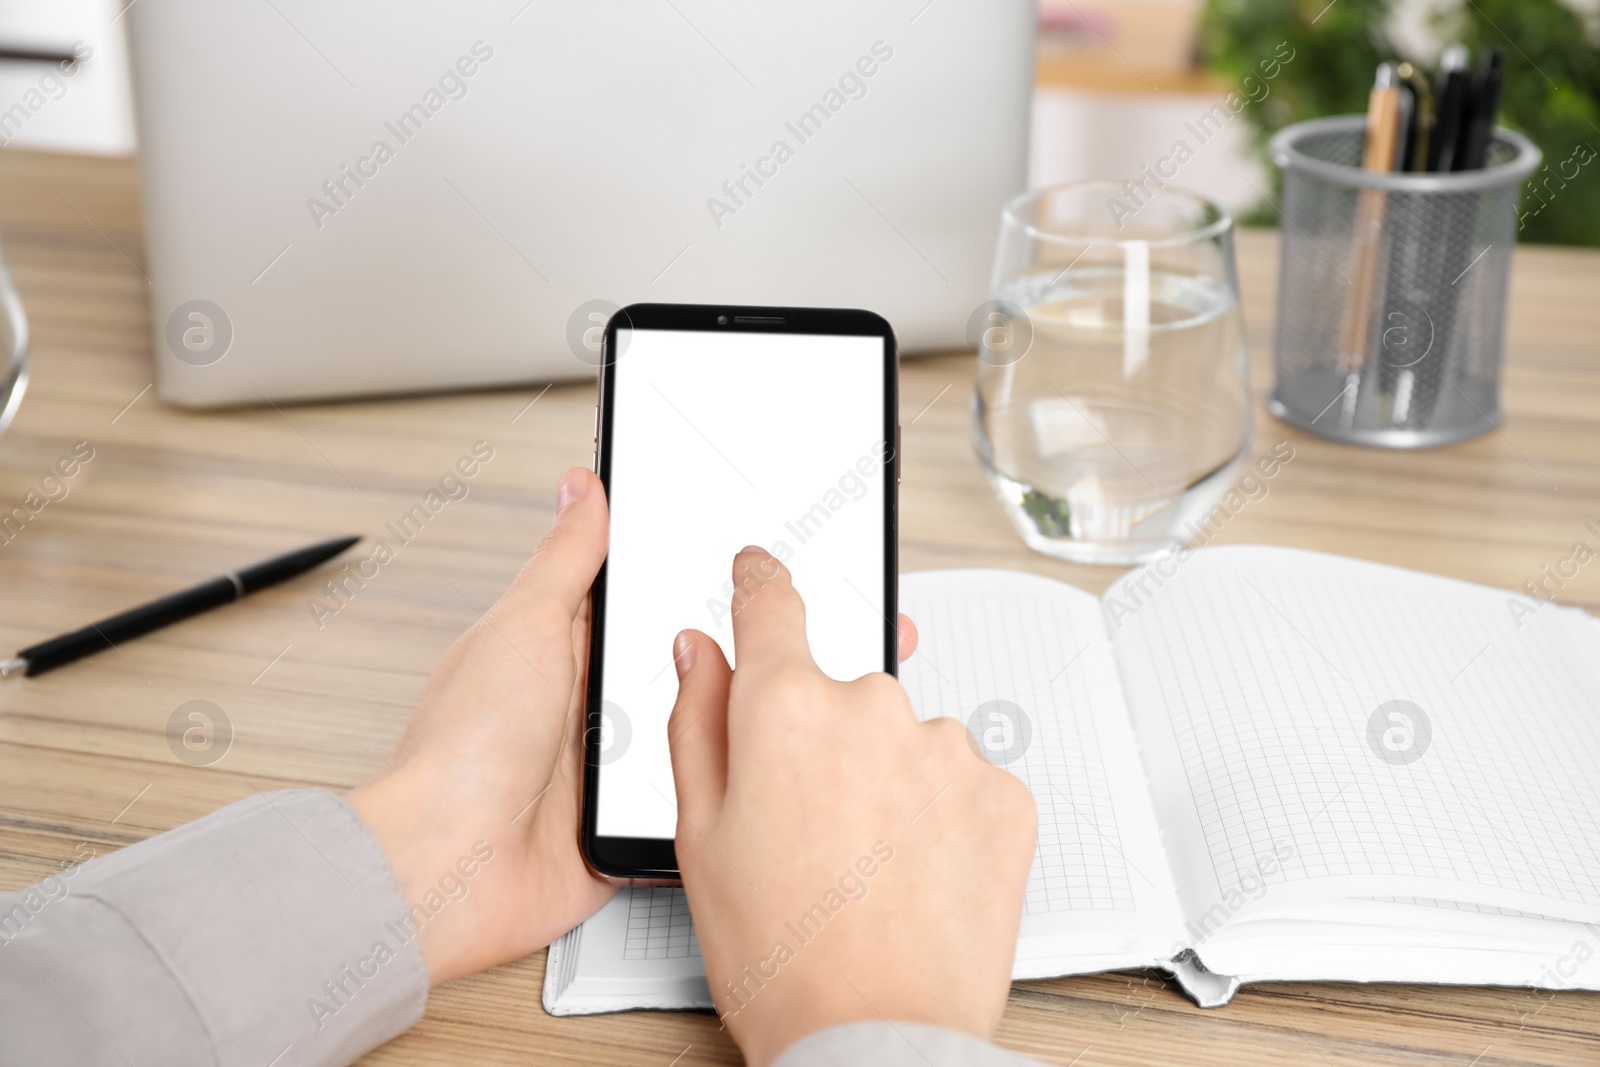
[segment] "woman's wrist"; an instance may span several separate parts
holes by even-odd
[[[472,926],[469,915],[455,905],[465,898],[479,867],[493,856],[493,846],[486,841],[463,843],[459,827],[442,826],[439,790],[429,785],[426,772],[408,762],[356,788],[346,797],[383,849],[407,909],[398,922],[420,934],[432,986],[471,972],[469,940]]]

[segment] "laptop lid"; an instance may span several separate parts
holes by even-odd
[[[158,389],[168,402],[200,406],[463,388],[591,376],[596,357],[582,342],[609,307],[641,301],[864,307],[888,317],[907,351],[962,347],[968,315],[985,298],[1001,204],[1025,185],[1035,11],[1032,0],[821,0],[803,5],[748,5],[725,0],[506,0],[221,4],[198,0],[144,0],[130,9]]]

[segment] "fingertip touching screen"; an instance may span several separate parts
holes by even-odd
[[[672,840],[678,819],[666,725],[679,687],[673,663],[673,638],[692,627],[712,636],[735,667],[734,626],[733,558],[744,545],[763,546],[786,564],[805,603],[807,635],[816,664],[832,678],[850,680],[893,664],[886,608],[894,466],[892,371],[881,336],[617,328],[616,364],[608,369],[608,431],[603,442],[611,518],[609,555],[602,589],[600,685],[602,720],[594,829],[596,836]]]

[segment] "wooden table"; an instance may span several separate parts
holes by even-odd
[[[373,532],[408,508],[477,439],[496,449],[465,500],[452,504],[319,630],[309,607],[311,580],[279,588],[51,675],[0,686],[0,889],[21,888],[89,848],[100,854],[174,827],[263,788],[355,785],[396,740],[433,661],[508,581],[550,522],[556,474],[590,459],[592,385],[538,389],[206,414],[167,409],[153,397],[136,172],[130,162],[0,151],[0,231],[34,330],[34,383],[14,427],[0,442],[0,510],[10,510],[78,440],[95,449],[65,498],[49,504],[0,551],[0,653],[295,544],[342,532]],[[1516,257],[1503,430],[1449,449],[1407,455],[1335,446],[1293,431],[1257,409],[1257,450],[1290,439],[1298,455],[1265,498],[1231,520],[1218,540],[1275,543],[1338,552],[1512,588],[1540,574],[1600,517],[1600,253],[1524,248]],[[1060,1064],[1553,1064],[1600,1063],[1600,994],[1290,983],[1249,988],[1226,1010],[1202,1013],[1154,977],[1112,975],[1017,984],[998,1038],[1002,1044]],[[555,1021],[539,1008],[543,953],[435,992],[423,1023],[368,1058],[372,1064],[656,1064],[738,1063],[737,1051],[709,1015],[642,1014]],[[970,565],[1028,569],[1101,591],[1114,572],[1057,563],[1024,550],[990,495],[966,442],[971,356],[955,355],[906,363],[902,554],[906,570]],[[1242,281],[1258,395],[1267,387],[1276,264],[1274,236],[1247,232],[1240,239]],[[192,698],[221,705],[236,731],[230,752],[209,768],[179,763],[167,746],[168,717]],[[1559,598],[1600,612],[1600,566],[1585,568]]]

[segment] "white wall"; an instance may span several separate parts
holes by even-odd
[[[10,61],[0,62],[0,145],[104,154],[128,154],[134,151],[135,139],[129,94],[128,63],[121,11],[127,0],[28,0],[0,5],[0,40],[9,46],[71,51],[76,42],[85,42],[78,54],[86,56],[69,79],[52,64]]]
[[[1222,96],[1143,93],[1117,94],[1041,89],[1035,96],[1030,182],[1036,186],[1072,181],[1110,179],[1118,182],[1138,177],[1143,166],[1155,167],[1181,137],[1195,153],[1169,183],[1196,192],[1237,212],[1255,206],[1269,189],[1264,171],[1249,153],[1249,130],[1242,116],[1235,118],[1203,144],[1186,127],[1222,101]]]

